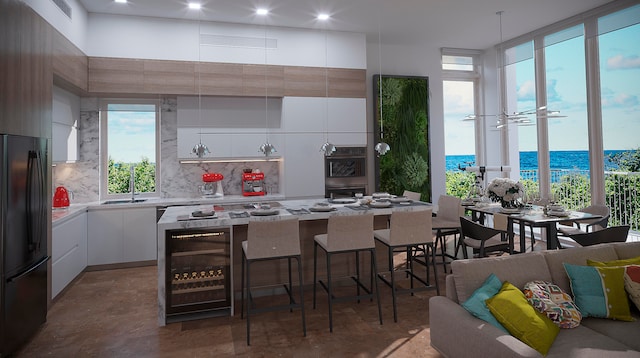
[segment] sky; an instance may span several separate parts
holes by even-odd
[[[599,41],[601,90],[603,121],[604,150],[627,150],[640,148],[640,64],[640,24],[599,35]],[[584,36],[581,36],[547,46],[545,52],[547,87],[547,104],[549,110],[557,110],[565,118],[549,118],[549,140],[550,150],[588,150],[588,141]],[[466,88],[455,82],[444,82],[445,134],[445,155],[465,155],[474,153],[474,139],[472,122],[461,121],[465,116],[473,113],[473,98],[470,87]],[[511,112],[535,109],[534,60],[530,59],[514,64],[516,76],[516,87],[510,90],[510,95],[517,95],[517,108]],[[536,151],[537,137],[535,126],[518,126],[520,151]],[[490,114],[499,113],[498,108]]]
[[[146,108],[139,108],[135,111],[126,110],[120,111],[109,111],[108,118],[108,145],[109,155],[115,162],[132,163],[139,163],[144,156],[149,159],[151,163],[155,163],[156,118],[155,105],[147,105]]]

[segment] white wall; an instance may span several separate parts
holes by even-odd
[[[414,46],[383,44],[381,52],[382,72],[385,75],[429,76],[429,89],[430,93],[429,112],[430,137],[432,192],[433,201],[446,192],[445,179],[445,163],[442,83],[440,47],[430,47],[418,48]],[[367,118],[369,137],[369,144],[374,143],[373,132],[373,87],[372,78],[374,74],[380,73],[378,45],[376,42],[367,42],[367,96],[368,100],[367,113]],[[374,162],[373,144],[371,144],[369,150],[369,187],[374,189],[374,176],[373,172]]]
[[[81,50],[86,53],[85,49],[87,29],[87,13],[83,6],[76,0],[65,0],[71,8],[72,18],[70,19],[50,0],[23,0],[24,3],[31,7],[35,11],[51,25]]]
[[[197,21],[162,19],[157,18],[95,14],[89,15],[89,24],[87,53],[89,56],[173,60],[265,64],[264,40],[265,34],[265,27],[223,23],[203,22],[199,25]],[[333,67],[362,69],[366,68],[366,42],[364,34],[345,32],[328,31],[326,41],[324,32],[300,29],[267,27],[266,36],[272,44],[274,39],[277,47],[268,49],[266,59],[267,63],[277,65],[325,67],[325,57],[328,67]],[[231,45],[202,45],[198,51],[199,32],[205,35],[215,35],[227,41],[232,41]],[[328,48],[325,53],[325,42]]]

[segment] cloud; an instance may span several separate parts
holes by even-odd
[[[557,81],[556,79],[551,79],[547,81],[547,101],[548,103],[555,102],[560,102],[562,101],[562,97],[558,92],[556,89]]]
[[[605,97],[602,101],[602,107],[632,107],[637,106],[640,102],[637,96],[624,93],[621,93],[614,96]]]
[[[629,56],[625,56],[621,54],[608,58],[606,62],[608,70],[640,69],[640,56],[634,55]]]
[[[518,101],[534,101],[535,99],[535,82],[533,81],[525,81],[517,90],[517,97]]]

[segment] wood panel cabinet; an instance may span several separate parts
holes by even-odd
[[[89,211],[88,220],[88,265],[100,265],[142,261],[157,260],[156,215],[155,208],[134,208],[97,210]]]
[[[89,92],[104,93],[144,93],[144,60],[132,59],[109,58],[89,57],[88,64],[88,71],[89,75],[88,84],[88,88]]]
[[[87,213],[84,212],[79,215],[52,228],[52,298],[54,298],[76,277],[87,267]]]
[[[52,62],[54,78],[54,82],[60,86],[75,93],[76,88],[82,91],[87,91],[88,81],[88,59],[86,55],[58,31],[53,30],[53,46],[52,51],[53,57]],[[73,87],[66,86],[67,84]]]
[[[90,57],[88,61],[88,91],[97,93],[144,94],[201,95],[258,97],[281,97],[285,96],[308,97],[326,97],[327,91],[330,97],[366,98],[366,71],[357,69],[342,69],[314,67],[220,63],[156,60],[141,60],[121,58],[108,58]]]

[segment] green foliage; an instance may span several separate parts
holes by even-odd
[[[621,171],[636,172],[640,172],[640,147],[639,149],[617,153],[610,155],[608,155],[608,159],[612,162],[617,164]]]
[[[155,181],[156,169],[155,164],[149,162],[149,158],[142,157],[140,163],[130,163],[114,162],[112,158],[109,156],[108,165],[108,194],[115,194],[130,193],[130,168],[132,164],[135,165],[135,193],[142,193],[155,192]]]
[[[429,173],[428,126],[428,92],[427,81],[422,78],[405,78],[383,77],[382,82],[382,117],[384,140],[391,146],[391,150],[379,159],[380,175],[380,190],[399,195],[405,190],[420,192],[425,200],[431,200],[431,185]]]
[[[469,194],[471,189],[475,184],[475,173],[463,171],[446,171],[446,194],[449,195],[461,198],[466,198]]]

